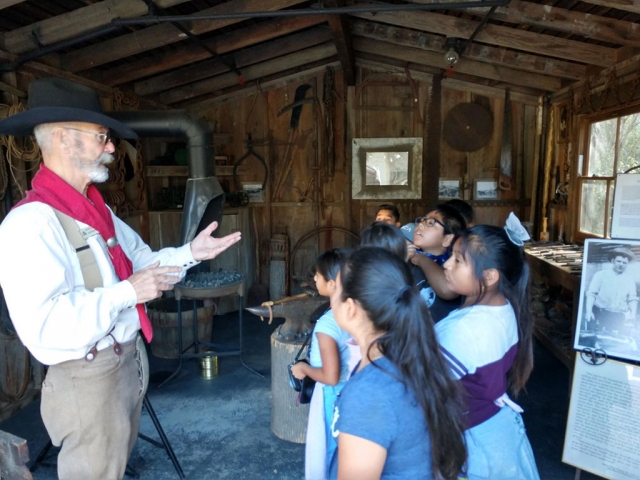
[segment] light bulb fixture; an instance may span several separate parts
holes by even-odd
[[[447,52],[445,53],[444,60],[449,67],[453,67],[459,60],[460,56],[459,51],[460,53],[461,42],[459,38],[451,37],[447,37],[445,43],[445,48],[447,48]]]
[[[457,63],[459,59],[459,55],[458,54],[455,50],[454,48],[450,48],[445,54],[444,58],[445,62],[448,66],[453,66]]]

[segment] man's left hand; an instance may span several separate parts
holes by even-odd
[[[231,246],[241,240],[241,232],[236,232],[221,238],[215,238],[210,235],[218,227],[218,223],[214,221],[197,235],[192,242],[190,246],[193,258],[198,261],[209,260],[214,258]]]

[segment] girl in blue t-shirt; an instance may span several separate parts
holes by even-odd
[[[435,326],[438,341],[455,377],[459,378],[467,394],[466,437],[469,456],[467,473],[469,480],[538,480],[539,476],[521,416],[522,409],[507,397],[507,390],[511,389],[516,394],[523,388],[533,367],[532,336],[532,316],[529,307],[529,270],[522,247],[529,235],[512,212],[505,228],[485,225],[478,225],[464,232],[454,245],[451,258],[444,264],[446,280],[451,289],[466,298],[461,308],[451,313]]]
[[[375,247],[362,247],[351,255],[341,266],[331,304],[337,323],[354,337],[361,350],[362,360],[340,394],[334,412],[331,434],[338,439],[338,450],[332,461],[328,478],[363,479],[394,479],[457,480],[466,459],[462,393],[437,347],[433,324],[426,304],[415,287],[408,265],[394,253]]]
[[[325,480],[326,474],[327,460],[330,460],[336,447],[336,441],[328,434],[328,430],[336,396],[341,390],[348,377],[349,351],[347,343],[349,335],[336,324],[330,308],[323,314],[314,327],[309,352],[309,363],[299,362],[292,366],[291,371],[296,378],[302,379],[307,375],[317,382],[311,400],[307,430],[305,456],[305,480]],[[316,260],[314,280],[319,294],[328,297],[332,295],[336,287],[335,281],[341,262],[346,257],[346,251],[339,249],[332,249],[320,255]]]

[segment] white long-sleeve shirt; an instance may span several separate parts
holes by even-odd
[[[31,202],[11,211],[0,226],[0,282],[14,326],[22,342],[39,361],[47,366],[84,357],[91,347],[98,342],[98,351],[114,343],[111,337],[104,337],[110,332],[119,343],[134,339],[140,327],[137,309],[137,295],[131,283],[117,277],[104,239],[99,235],[88,237],[87,242],[94,254],[102,277],[103,287],[90,291],[85,288],[78,257],[51,207],[39,202]],[[193,257],[189,245],[152,252],[135,231],[112,213],[117,240],[132,263],[134,272],[159,261],[162,266],[183,266],[181,278],[187,269],[198,263]],[[77,222],[81,229],[88,226],[81,222]]]

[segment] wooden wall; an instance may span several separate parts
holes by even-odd
[[[351,200],[351,139],[362,137],[420,137],[424,136],[425,108],[431,85],[425,81],[414,81],[414,87],[404,74],[380,73],[359,68],[357,87],[343,87],[341,71],[336,71],[335,94],[336,117],[334,125],[335,171],[332,179],[327,174],[327,158],[323,146],[322,90],[323,74],[252,94],[227,100],[200,113],[214,126],[215,131],[230,138],[229,143],[220,145],[218,153],[237,159],[246,153],[247,134],[251,133],[256,151],[265,158],[270,169],[265,203],[250,203],[261,252],[267,251],[271,236],[276,233],[287,233],[291,249],[301,238],[319,227],[341,227],[357,234],[374,219],[379,200]],[[462,179],[467,187],[463,196],[474,205],[477,223],[502,224],[511,210],[523,220],[529,220],[529,204],[534,188],[538,136],[536,136],[536,106],[512,100],[514,155],[514,190],[500,192],[497,201],[472,201],[473,180],[479,178],[498,178],[502,137],[504,99],[502,90],[490,95],[449,88],[445,79],[442,91],[442,117],[461,102],[478,102],[491,111],[494,120],[493,134],[487,145],[477,151],[469,153],[456,151],[442,140],[440,177]],[[352,240],[340,231],[325,231],[306,240],[291,259],[293,276],[302,275],[304,268],[320,252],[327,248],[352,244]],[[299,126],[291,146],[290,111],[278,116],[279,110],[293,102],[296,88],[303,83],[312,85],[306,97],[318,97],[318,103],[303,105]],[[405,200],[396,203],[400,209],[403,223],[428,212],[429,206],[420,200]],[[273,191],[286,162],[285,155],[293,157],[291,171],[286,180],[280,201],[274,201]],[[251,159],[244,163],[249,166],[249,172],[241,177],[242,181],[260,182],[263,169],[257,160]],[[261,258],[261,279],[266,280],[267,258]],[[230,178],[225,178],[222,184],[233,191],[234,185]]]

